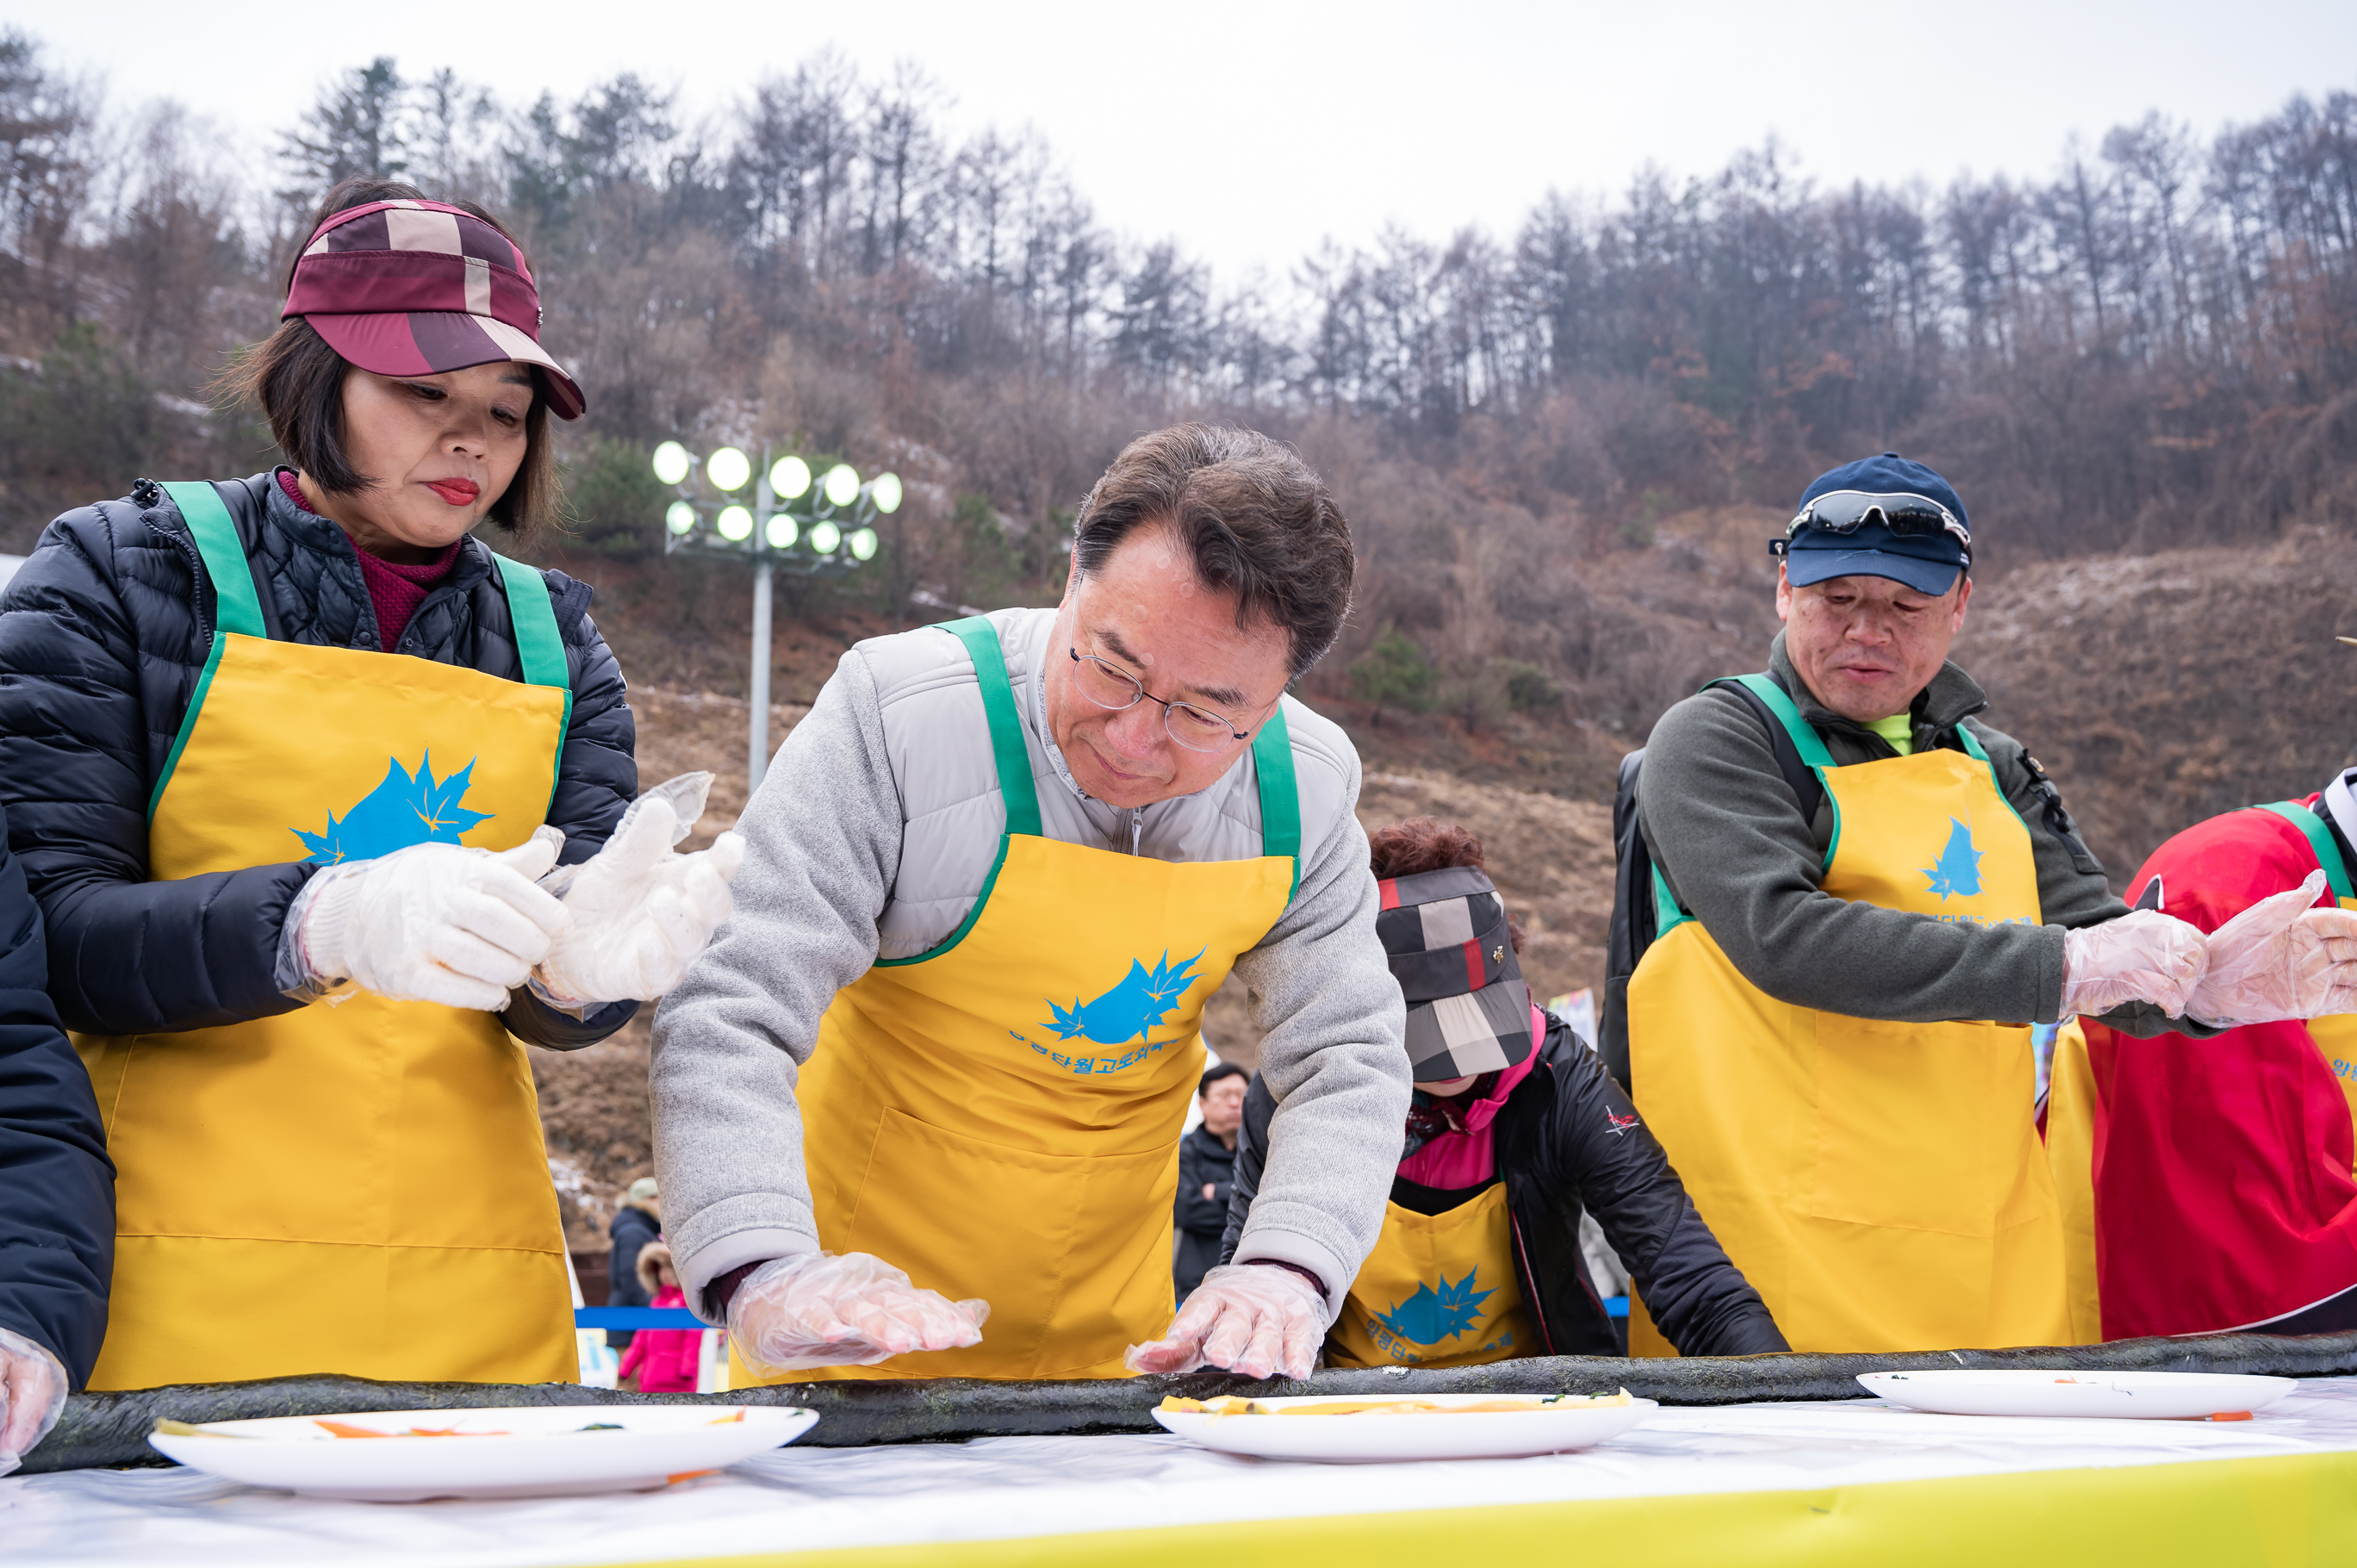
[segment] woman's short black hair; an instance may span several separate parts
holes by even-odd
[[[1250,1078],[1250,1072],[1236,1062],[1222,1061],[1214,1064],[1204,1072],[1199,1083],[1199,1098],[1207,1092],[1210,1087],[1223,1078],[1231,1077]]]
[[[331,495],[364,493],[376,482],[352,467],[344,445],[344,384],[352,368],[302,317],[293,317],[225,371],[214,385],[218,395],[259,405],[286,461]],[[491,504],[488,516],[519,540],[537,532],[555,511],[558,486],[550,404],[539,368],[530,367],[536,391],[525,419],[525,456],[507,489]],[[336,212],[376,201],[431,199],[416,188],[398,181],[357,177],[340,182],[325,195],[304,231],[307,237]],[[490,213],[471,201],[452,201],[453,205],[507,232]]]

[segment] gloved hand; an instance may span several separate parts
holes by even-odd
[[[524,983],[567,919],[564,904],[533,884],[552,867],[564,838],[555,829],[542,827],[525,843],[500,853],[447,843],[420,843],[378,858],[326,868],[312,877],[290,911],[288,923],[307,987],[319,993],[346,979],[381,995],[484,1011],[504,1011],[511,990]]]
[[[50,1352],[32,1339],[0,1327],[0,1477],[17,1469],[23,1456],[52,1429],[65,1402],[69,1381],[64,1368]]]
[[[905,1273],[871,1254],[813,1252],[772,1260],[746,1277],[729,1303],[727,1330],[741,1359],[764,1375],[830,1366],[866,1366],[906,1352],[965,1348],[980,1342],[990,1305],[980,1298],[953,1302],[935,1291],[914,1287]]]
[[[1123,1360],[1133,1372],[1178,1373],[1213,1365],[1255,1379],[1277,1375],[1301,1380],[1309,1376],[1325,1333],[1325,1304],[1308,1280],[1286,1268],[1259,1264],[1230,1264],[1212,1268],[1181,1307],[1163,1339],[1130,1347]]]
[[[570,918],[534,972],[538,987],[559,1007],[655,998],[673,989],[734,908],[728,885],[743,861],[744,840],[734,832],[723,832],[709,850],[689,854],[672,853],[702,812],[712,775],[699,772],[673,779],[634,800],[605,846],[592,859],[543,883],[562,894]]]
[[[2061,1017],[2099,1015],[2131,1001],[2158,1004],[2169,1016],[2182,1016],[2196,983],[2202,975],[2207,946],[2200,929],[2158,910],[2136,910],[2120,918],[2065,932]]]
[[[2357,911],[2313,908],[2326,883],[2325,872],[2318,870],[2298,887],[2256,902],[2209,935],[2207,966],[2187,1005],[2187,1014],[2200,1023],[2220,1026],[2309,1018],[2357,1010]]]

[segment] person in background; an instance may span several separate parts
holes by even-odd
[[[106,1153],[98,1105],[45,989],[48,977],[42,919],[18,860],[8,854],[0,827],[0,1476],[8,1473],[54,1424],[70,1386],[82,1386],[97,1359],[105,1328],[114,1227],[113,1167]]]
[[[692,1307],[727,1326],[748,1377],[1108,1378],[1215,1365],[1256,1377],[1308,1367],[1346,1282],[1378,1233],[1390,1160],[1379,1143],[1407,1101],[1397,993],[1385,978],[1356,798],[1361,768],[1346,732],[1286,693],[1329,649],[1346,617],[1356,564],[1346,521],[1324,482],[1288,447],[1252,431],[1188,424],[1138,437],[1121,452],[1079,508],[1064,600],[866,640],[851,649],[779,753],[741,821],[749,843],[739,913],[657,1014],[651,1087],[667,1231]],[[1281,1102],[1265,1209],[1174,1317],[1170,1221],[1189,1091],[1207,1064],[1199,1039],[1202,1005],[1232,969],[1253,994],[1266,1079]]]
[[[1899,1351],[2069,1343],[2063,1215],[2034,1122],[2031,1025],[2083,1014],[2138,1037],[2252,1018],[2273,934],[2230,923],[2212,936],[2159,910],[2129,911],[2082,842],[2054,788],[2021,744],[1984,723],[1985,693],[1946,654],[1965,622],[1975,538],[1957,492],[1930,467],[1889,453],[1835,467],[1809,484],[1776,552],[1779,632],[1765,672],[1717,682],[1667,711],[1652,732],[1637,789],[1638,825],[1652,861],[1655,930],[1631,979],[1626,1004],[1631,1091],[1710,1225],[1799,1350]],[[2357,978],[2357,916],[2313,911],[2300,918],[2338,977]],[[1669,1349],[1632,1302],[1631,1351]]]
[[[695,1391],[698,1386],[703,1330],[647,1329],[637,1332],[619,1362],[620,1388],[637,1391]],[[683,1308],[686,1303],[675,1273],[670,1248],[659,1240],[641,1248],[632,1270],[645,1305],[659,1308]]]
[[[1178,1236],[1174,1267],[1177,1297],[1181,1304],[1219,1261],[1232,1191],[1235,1143],[1249,1072],[1236,1063],[1220,1062],[1208,1069],[1199,1082],[1198,1096],[1202,1121],[1181,1140],[1175,1220]]]
[[[324,198],[291,271],[281,326],[236,364],[227,388],[257,402],[289,464],[235,480],[134,484],[129,497],[72,510],[51,522],[0,600],[0,789],[12,844],[47,922],[49,990],[91,1074],[119,1176],[111,1316],[91,1387],[110,1390],[333,1372],[399,1380],[536,1382],[577,1375],[571,1280],[523,1043],[573,1049],[604,1038],[673,982],[726,912],[736,840],[694,856],[673,853],[708,775],[640,792],[622,673],[588,615],[588,586],[496,553],[473,531],[527,539],[556,509],[554,421],[582,413],[582,391],[537,342],[538,286],[517,244],[479,209],[429,201],[410,186],[353,178]]]
[[[1415,1088],[1382,1237],[1354,1281],[1325,1345],[1329,1365],[1454,1367],[1537,1356],[1620,1354],[1620,1341],[1583,1264],[1582,1212],[1592,1212],[1684,1354],[1745,1355],[1788,1349],[1766,1307],[1705,1225],[1667,1159],[1589,1046],[1531,1001],[1516,961],[1523,938],[1485,871],[1481,841],[1462,828],[1423,816],[1375,832],[1370,844],[1383,907],[1376,924],[1407,1007],[1406,1046]],[[1230,1245],[1249,1217],[1266,1163],[1274,1100],[1257,1078],[1246,1094],[1228,1230]]]
[[[641,1283],[637,1266],[640,1250],[659,1238],[662,1228],[658,1183],[653,1176],[635,1179],[618,1204],[608,1228],[611,1245],[608,1267],[608,1306],[645,1306],[650,1294]],[[631,1344],[630,1331],[608,1330],[607,1343],[619,1353]]]
[[[2357,1018],[2332,989],[2325,955],[2311,950],[2302,984],[2261,997],[2256,1017],[2207,1039],[2130,1040],[2100,1020],[2063,1033],[2049,1103],[2049,1146],[2080,1151],[2075,1168],[2057,1167],[2067,1191],[2092,1188],[2091,1232],[2074,1251],[2074,1286],[2093,1276],[2103,1338],[2241,1331],[2302,1336],[2357,1331]],[[2159,846],[2128,885],[2129,901],[2214,932],[2228,923],[2266,919],[2297,941],[2302,911],[2357,908],[2357,770],[2348,770],[2307,797],[2225,813],[2184,831]]]

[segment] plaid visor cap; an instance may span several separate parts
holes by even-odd
[[[1414,1081],[1435,1082],[1504,1069],[1523,1060],[1534,1048],[1529,995],[1513,950],[1502,902],[1486,874],[1473,867],[1452,867],[1381,881],[1377,932],[1407,1005],[1406,1044]]]
[[[282,318],[303,317],[345,360],[388,377],[436,374],[498,361],[515,361],[540,367],[552,410],[565,421],[579,417],[586,404],[579,384],[537,342],[542,312],[534,282],[521,251],[493,225],[454,207],[429,201],[402,199],[364,204],[333,214],[319,226],[296,264]]]

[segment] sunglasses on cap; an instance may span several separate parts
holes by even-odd
[[[1787,538],[1794,536],[1806,525],[1836,534],[1853,534],[1868,521],[1879,521],[1896,537],[1932,536],[1948,532],[1968,546],[1972,536],[1966,524],[1944,506],[1918,493],[1878,493],[1837,489],[1811,499],[1788,526]]]

